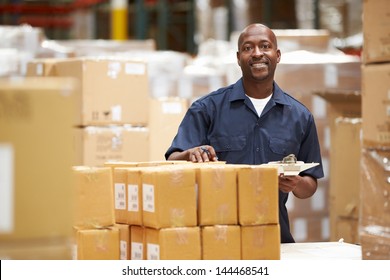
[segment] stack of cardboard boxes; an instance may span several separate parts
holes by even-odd
[[[390,259],[390,210],[389,197],[390,189],[389,185],[390,131],[389,95],[390,89],[390,35],[389,31],[390,19],[390,7],[387,0],[363,1],[363,31],[364,39],[362,75],[362,126],[363,142],[361,168],[361,204],[360,237],[363,259]]]
[[[329,194],[328,194],[330,237],[330,241],[336,241],[343,240],[348,243],[359,244],[359,232],[358,225],[360,214],[360,177],[355,174],[360,174],[361,134],[361,96],[360,91],[344,90],[339,90],[332,90],[316,91],[315,94],[323,98],[327,101],[327,118],[329,126],[330,142],[329,157],[330,161],[329,178]]]
[[[28,62],[27,76],[58,77],[73,77],[79,80],[81,85],[78,95],[79,100],[77,113],[77,121],[74,127],[74,147],[77,158],[74,165],[102,166],[108,161],[136,161],[163,160],[165,151],[168,147],[187,108],[187,103],[184,99],[172,97],[150,98],[148,72],[146,62],[124,58],[96,56],[97,57],[86,57],[59,59],[36,59]]]
[[[74,127],[74,145],[77,157],[75,165],[101,166],[107,160],[129,160],[144,161],[149,159],[148,148],[149,130],[147,126],[149,115],[149,105],[148,82],[146,74],[146,63],[126,60],[102,58],[95,58],[43,59],[30,62],[28,66],[27,76],[43,76],[74,77],[80,81],[78,117],[78,121]]]
[[[203,164],[193,164],[189,162],[169,162],[151,163],[107,163],[112,168],[113,182],[111,189],[114,195],[115,227],[119,228],[120,258],[135,260],[164,260],[181,259],[185,260],[218,259],[280,259],[280,233],[278,213],[278,180],[277,169],[257,166],[245,166],[229,165],[222,162]]]
[[[114,260],[119,259],[119,229],[114,226],[115,222],[114,213],[114,202],[112,188],[112,175],[111,168],[107,167],[97,167],[75,166],[72,169],[74,180],[74,209],[73,226],[72,259],[89,260]]]

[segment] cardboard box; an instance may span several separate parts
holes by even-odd
[[[131,244],[130,239],[130,226],[126,224],[121,224],[117,223],[113,226],[119,229],[119,243],[120,255],[119,259],[122,260],[130,260],[130,248]]]
[[[195,170],[188,165],[165,165],[163,166],[152,167],[142,170],[142,181],[143,211],[143,222],[144,226],[158,229],[168,227],[189,227],[197,225],[197,201],[195,183]]]
[[[163,98],[155,98],[151,99],[150,108],[149,126],[150,132],[150,149],[149,147],[150,156],[149,160],[154,161],[165,160],[164,156],[177,132],[179,125],[183,118],[188,108],[187,100],[183,98],[173,97],[167,97]]]
[[[150,132],[147,127],[117,126],[89,126],[81,128],[75,128],[75,151],[77,158],[77,163],[74,165],[100,166],[104,166],[105,163],[111,161],[126,161],[130,162],[145,161],[149,160],[149,140]]]
[[[198,189],[198,225],[202,226],[207,225],[234,225],[238,223],[237,210],[237,173],[236,168],[232,165],[218,164],[220,165],[211,164],[207,165],[202,165],[196,168],[196,181]]]
[[[241,240],[242,260],[280,260],[280,228],[279,224],[268,224],[270,225],[248,226],[241,226]]]
[[[356,176],[360,171],[360,153],[362,145],[361,136],[362,118],[362,97],[360,91],[338,90],[328,90],[324,91],[317,91],[314,93],[327,101],[327,118],[329,126],[330,141],[329,146],[330,167],[329,186],[327,194],[329,201],[326,209],[329,211],[330,237],[330,241],[337,241],[343,238],[347,242],[355,243],[358,230],[356,227],[350,227],[354,232],[347,233],[347,223],[342,221],[359,218],[360,200],[360,176]]]
[[[113,183],[113,179],[111,169],[106,167],[73,166],[72,169],[74,178],[75,206],[75,211],[74,227],[78,229],[91,229],[108,227],[115,224],[114,198]]]
[[[363,26],[363,50],[362,57],[365,64],[380,62],[390,62],[390,33],[389,29],[390,21],[390,7],[387,0],[377,0],[375,1],[363,1],[363,12],[362,16]]]
[[[201,248],[200,227],[178,227],[176,228],[166,228],[158,229],[146,228],[147,259],[148,260],[201,260]]]
[[[390,146],[390,97],[388,93],[390,89],[390,81],[389,77],[390,73],[390,63],[383,64],[362,65],[362,116],[363,120],[362,124],[363,144],[365,147]]]
[[[360,173],[361,163],[361,128],[362,122],[361,118],[344,118],[340,117],[335,120],[334,134],[331,137],[331,152],[330,201],[329,210],[331,219],[331,223],[339,217],[359,219],[360,205],[360,176],[355,175]],[[336,241],[342,237],[331,234],[331,240]],[[346,242],[351,242],[351,240],[346,240]]]
[[[82,107],[80,112],[81,116],[81,120],[78,125],[84,126],[93,125],[128,124],[142,126],[148,125],[149,121],[149,89],[147,73],[147,65],[143,62],[123,59],[89,58],[76,58],[63,61],[58,61],[55,66],[56,75],[60,76],[73,77],[79,79],[81,86]]]
[[[69,78],[22,78],[20,79],[1,79],[0,84],[0,202],[1,207],[0,216],[0,255],[6,258],[66,258],[63,249],[69,246],[69,241],[72,235],[73,213],[72,173],[70,167],[74,160],[72,141],[73,114],[75,109],[74,95],[78,92],[78,85],[76,80]],[[53,254],[47,251],[50,245],[54,245]]]
[[[130,251],[130,259],[133,260],[146,260],[146,243],[145,228],[140,226],[132,226],[134,225],[130,226],[130,240],[131,244]]]
[[[142,168],[136,167],[116,167],[112,168],[114,176],[114,186],[115,208],[115,214],[116,222],[123,223],[131,225],[142,225],[142,172],[141,174]]]
[[[240,225],[254,225],[275,224],[279,224],[278,187],[278,169],[274,167],[267,167],[251,165],[252,166],[242,166],[237,170],[238,174],[238,221]]]
[[[89,229],[75,230],[75,237],[74,260],[120,260],[120,245],[119,229],[115,227],[109,227],[111,228],[97,229]]]
[[[216,225],[214,226],[209,226],[201,227],[202,253],[202,260],[241,260],[241,231],[240,226],[236,225]]]

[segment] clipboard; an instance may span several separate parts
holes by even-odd
[[[278,175],[283,174],[285,175],[283,176],[294,176],[305,170],[309,169],[318,165],[320,164],[318,163],[305,163],[302,161],[298,161],[294,163],[285,163],[276,161],[274,162],[270,162],[266,164],[261,164],[264,165],[275,167],[279,168],[278,169]]]

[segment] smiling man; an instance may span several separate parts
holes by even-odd
[[[235,83],[226,87],[218,89],[196,100],[190,107],[180,125],[177,134],[165,155],[167,160],[186,160],[194,162],[200,162],[222,160],[229,164],[247,164],[256,165],[280,160],[293,153],[299,161],[321,163],[317,166],[305,171],[296,176],[279,176],[279,219],[282,243],[292,243],[294,239],[290,232],[289,219],[286,204],[290,192],[298,198],[307,198],[312,196],[317,188],[317,179],[323,177],[322,161],[316,126],[312,113],[301,103],[281,89],[274,80],[274,75],[282,54],[277,45],[277,38],[271,29],[262,24],[251,24],[244,29],[240,35],[238,41],[237,61],[242,70],[242,77]]]

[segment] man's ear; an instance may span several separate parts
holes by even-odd
[[[277,49],[277,63],[279,63],[281,58],[281,53],[280,49]]]
[[[239,66],[241,66],[240,63],[240,57],[239,59],[240,55],[238,50],[236,53],[237,62]]]

